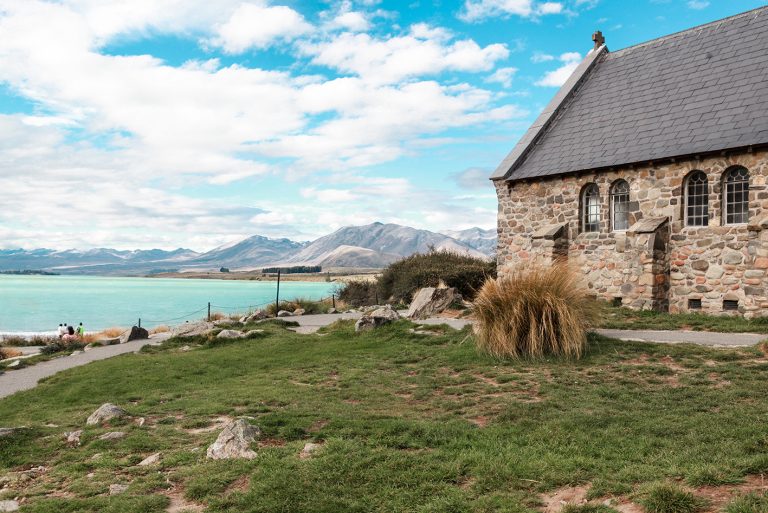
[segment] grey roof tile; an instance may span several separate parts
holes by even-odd
[[[615,52],[596,52],[588,57],[591,61],[583,64],[575,81],[573,76],[537,121],[495,172],[493,178],[519,179],[552,175],[750,145],[768,143],[768,6]]]

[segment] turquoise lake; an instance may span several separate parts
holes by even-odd
[[[60,323],[77,324],[82,322],[88,332],[114,326],[130,326],[142,318],[142,326],[150,327],[165,324],[180,324],[187,320],[202,319],[206,314],[208,301],[212,304],[212,311],[228,313],[245,312],[275,301],[276,282],[181,279],[60,276],[24,276],[0,275],[0,333],[21,332],[53,332]],[[285,282],[280,283],[280,298],[287,300],[298,298],[319,299],[330,296],[339,284],[324,282]]]

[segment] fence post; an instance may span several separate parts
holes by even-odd
[[[335,310],[336,307],[335,294],[332,294],[332,306]]]
[[[207,321],[210,322],[211,320],[211,304],[212,303],[208,302],[207,307]]]
[[[138,325],[137,325],[140,329],[141,327],[141,318],[138,318]]]
[[[279,310],[279,300],[280,282],[281,272],[280,268],[278,268],[277,279],[277,289],[276,293],[275,310],[275,317],[277,317],[277,314]]]

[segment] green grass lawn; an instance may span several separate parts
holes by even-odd
[[[435,335],[410,333],[412,325],[404,321],[371,333],[355,335],[351,322],[338,323],[318,335],[298,335],[270,322],[258,338],[217,345],[204,338],[174,340],[143,353],[117,357],[56,375],[34,389],[0,401],[0,426],[27,426],[18,435],[0,440],[0,499],[24,497],[22,512],[160,512],[172,505],[202,506],[213,512],[529,512],[541,507],[542,495],[565,486],[589,485],[589,498],[615,497],[646,506],[646,511],[693,511],[708,507],[706,499],[685,494],[716,485],[736,486],[768,470],[768,358],[756,348],[725,350],[690,346],[625,343],[593,336],[581,361],[500,362],[477,353],[468,330],[434,329]],[[216,438],[221,420],[247,415],[263,432],[256,459],[248,461],[206,461],[205,448]],[[105,401],[125,407],[135,418],[111,427],[85,427],[85,418]],[[747,495],[747,491],[727,503],[729,513],[766,512],[768,500],[762,491]],[[81,447],[66,447],[62,433],[85,428]],[[325,444],[310,459],[299,459],[299,452],[308,440]],[[159,451],[163,454],[162,467],[136,467],[144,457]],[[128,437],[114,442],[99,441],[97,436],[111,430],[125,431]],[[24,483],[17,480],[19,473],[35,466],[45,466]],[[125,494],[108,496],[109,484],[129,484]],[[607,513],[615,511],[605,505],[570,510]]]
[[[605,305],[601,313],[601,320],[599,328],[615,329],[658,330],[680,330],[709,331],[731,333],[768,333],[768,317],[760,317],[752,319],[746,319],[741,316],[719,316],[694,313],[685,313],[673,314],[650,311],[640,311],[627,308],[618,308]]]

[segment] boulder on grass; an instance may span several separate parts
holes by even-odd
[[[235,339],[242,338],[245,336],[242,332],[234,330],[223,330],[215,337],[218,339]]]
[[[253,322],[259,321],[267,318],[268,317],[267,313],[263,310],[256,310],[256,311],[241,318],[240,320],[242,323]]]
[[[15,512],[20,509],[20,505],[18,501],[14,500],[2,500],[0,503],[0,512]]]
[[[386,305],[365,313],[355,324],[355,331],[360,332],[374,329],[380,326],[391,323],[400,319],[400,315],[390,305]]]
[[[81,437],[83,433],[83,430],[78,430],[71,432],[65,432],[64,435],[67,444],[71,446],[80,446],[81,442]]]
[[[139,463],[138,466],[153,466],[159,464],[161,461],[161,453],[158,452],[151,455],[146,458]]]
[[[147,329],[136,326],[133,326],[130,331],[126,333],[120,337],[120,342],[123,343],[129,342],[135,340],[144,340],[149,338],[149,333]]]
[[[122,439],[128,435],[124,432],[108,432],[98,437],[99,440],[106,441],[114,441]]]
[[[293,312],[292,312],[285,310],[281,310],[277,313],[277,317],[288,317],[293,316]]]
[[[251,449],[251,445],[261,433],[259,428],[250,424],[244,419],[239,419],[226,424],[215,442],[207,448],[207,459],[252,459],[257,456],[256,452]]]
[[[86,422],[87,425],[98,425],[113,419],[128,416],[127,412],[121,408],[111,403],[106,403],[101,406],[89,416]]]
[[[301,316],[305,314],[306,310],[301,308],[299,308],[295,310],[294,309],[293,314],[295,316]]]
[[[213,323],[202,321],[197,322],[188,322],[173,328],[171,332],[173,336],[182,336],[189,337],[206,334],[211,331],[214,327]]]
[[[406,317],[410,319],[426,319],[442,312],[448,308],[452,303],[462,301],[461,295],[457,292],[455,288],[441,288],[427,287],[419,290],[415,295],[407,313]]]

